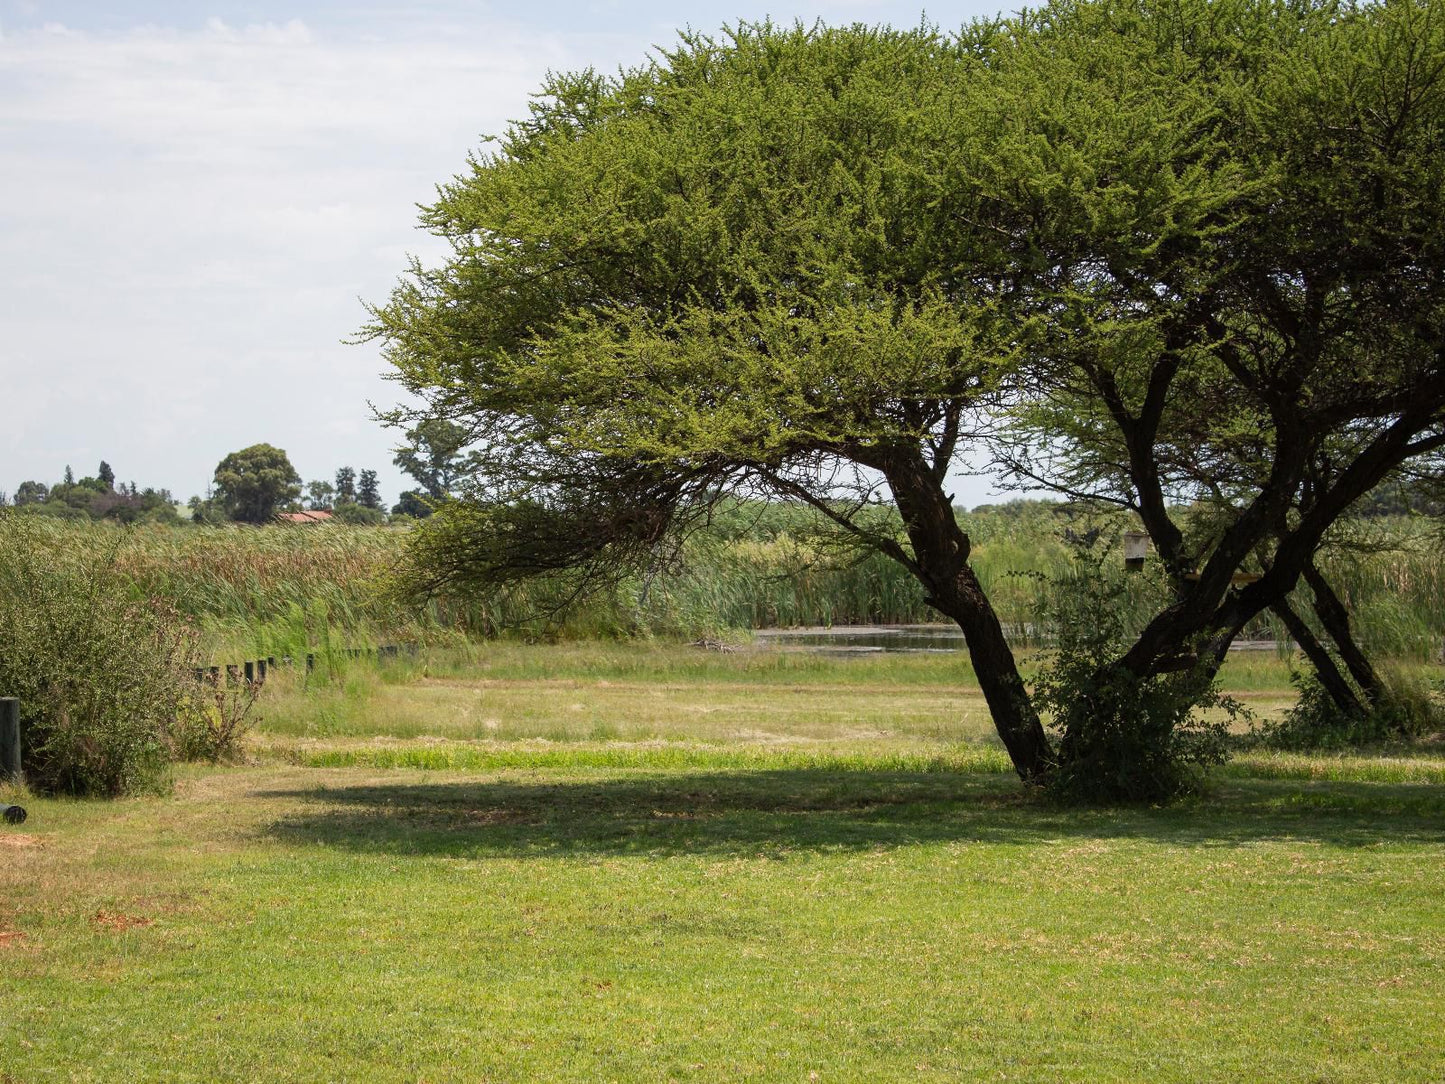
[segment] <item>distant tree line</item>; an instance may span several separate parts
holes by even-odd
[[[192,522],[211,525],[229,522],[266,524],[285,512],[323,511],[347,525],[374,525],[389,521],[376,470],[342,465],[335,473],[333,481],[313,480],[304,484],[284,450],[263,442],[228,454],[215,468],[212,484],[206,496],[192,496],[187,504]],[[135,482],[117,484],[110,464],[102,460],[94,475],[77,480],[68,464],[61,482],[21,481],[11,499],[0,490],[0,506],[11,505],[27,513],[73,519],[112,520],[124,523],[182,523],[176,500],[168,489],[139,488]],[[419,519],[430,516],[437,505],[449,499],[465,474],[466,463],[461,453],[469,435],[465,429],[441,419],[422,423],[406,433],[408,443],[397,450],[394,463],[418,482],[416,488],[403,490],[389,517]]]
[[[76,479],[72,468],[67,464],[61,481],[51,484],[31,479],[19,483],[9,503],[28,514],[51,516],[69,519],[111,520],[126,523],[155,522],[180,522],[173,498],[168,489],[147,487],[142,489],[133,481],[116,483],[113,468],[102,459],[94,475]]]

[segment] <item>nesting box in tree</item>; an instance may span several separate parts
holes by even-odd
[[[1126,571],[1137,571],[1142,570],[1149,545],[1149,537],[1147,533],[1130,531],[1124,533],[1124,560]]]

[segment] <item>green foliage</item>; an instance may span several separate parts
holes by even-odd
[[[347,644],[436,636],[453,629],[478,637],[514,630],[522,635],[555,637],[675,635],[690,639],[734,629],[884,622],[911,623],[938,620],[914,578],[893,561],[835,548],[816,529],[814,513],[796,504],[753,502],[726,507],[671,560],[626,578],[553,615],[559,592],[540,583],[489,592],[441,591],[421,607],[380,587],[394,567],[405,567],[409,531],[391,528],[335,529],[327,526],[274,529],[151,527],[125,532],[104,524],[32,521],[31,542],[41,553],[98,560],[111,545],[136,598],[163,597],[209,633],[211,644],[234,644],[237,651],[300,656],[320,642],[323,627]],[[1349,602],[1360,641],[1373,656],[1433,659],[1441,617],[1434,585],[1445,581],[1445,550],[1413,544],[1413,524],[1379,521],[1380,532],[1393,531],[1401,546],[1325,564],[1326,572]],[[1026,512],[1004,507],[959,514],[975,543],[972,561],[1016,647],[1051,643],[1046,581],[1066,575],[1074,565],[1059,528],[1086,529],[1057,504],[1041,503]],[[1159,601],[1159,583],[1149,573],[1124,579],[1127,620],[1135,628]]]
[[[306,490],[308,506],[311,510],[330,510],[335,496],[335,490],[332,484],[323,480],[314,480],[306,484]]]
[[[226,456],[216,468],[214,479],[216,497],[230,519],[241,523],[262,524],[270,522],[282,504],[294,500],[299,496],[301,480],[284,451],[268,444],[257,444]]]
[[[20,483],[15,492],[13,502],[15,507],[22,507],[27,505],[45,502],[48,496],[49,488],[46,484],[31,479]]]
[[[806,501],[915,575],[936,607],[966,627],[1000,727],[1026,778],[1041,774],[1043,738],[943,487],[967,434],[1007,417],[997,453],[1021,475],[1139,512],[1172,579],[1148,623],[1092,652],[1106,729],[1130,727],[1128,703],[1149,707],[1143,743],[1169,759],[1165,702],[1205,688],[1176,674],[1203,639],[1224,643],[1289,594],[1332,522],[1408,460],[1445,445],[1445,379],[1438,343],[1445,302],[1445,165],[1441,90],[1445,0],[1260,5],[1249,0],[1066,0],[946,37],[929,30],[740,25],[715,38],[695,33],[632,72],[552,76],[524,119],[424,211],[424,223],[453,247],[444,267],[414,268],[367,328],[423,411],[396,411],[395,424],[445,416],[489,437],[475,455],[477,516],[445,515],[417,534],[417,564],[431,561],[431,587],[467,578],[489,591],[541,574],[611,587],[670,559],[687,527],[729,495],[760,492]],[[879,532],[870,519],[878,477],[890,487],[904,530]],[[1218,514],[1182,525],[1174,509],[1203,499]],[[1265,569],[1257,583],[1235,592],[1232,577],[1247,564]],[[1135,691],[1114,687],[1123,673],[1144,675]]]
[[[1296,704],[1282,719],[1260,727],[1254,735],[1255,742],[1269,748],[1285,750],[1342,750],[1408,742],[1445,731],[1445,696],[1418,680],[1401,673],[1390,674],[1380,701],[1356,711],[1341,708],[1328,693],[1313,670],[1294,671],[1290,678],[1298,693]]]
[[[243,739],[257,721],[253,711],[261,688],[260,684],[229,685],[222,683],[194,685],[169,731],[170,745],[176,758],[185,761],[205,761],[216,763],[240,759]]]
[[[335,478],[335,498],[338,503],[351,503],[356,501],[356,473],[353,467],[345,466],[338,469]]]
[[[173,751],[171,739],[176,721],[188,704],[194,635],[166,599],[135,597],[119,562],[119,537],[88,552],[60,552],[44,545],[45,528],[32,520],[0,511],[0,690],[22,701],[26,774],[31,786],[40,791],[109,796],[156,788],[162,783]]]
[[[1436,525],[1419,516],[1380,517],[1367,507],[1364,518],[1340,521],[1317,561],[1321,571],[1344,601],[1359,638],[1372,654],[1385,657],[1427,660],[1438,658],[1445,641],[1445,572],[1445,550]]]
[[[29,515],[76,520],[87,518],[111,520],[127,524],[147,522],[178,522],[172,496],[168,490],[151,488],[139,489],[135,484],[115,486],[113,470],[103,460],[97,477],[75,480],[67,467],[67,480],[52,486],[31,480],[20,483],[13,504]]]
[[[378,486],[377,472],[373,470],[363,469],[359,475],[357,495],[357,504],[366,509],[380,511],[382,504]]]
[[[947,422],[944,401],[984,392],[1013,358],[984,287],[953,273],[969,245],[946,252],[973,206],[940,206],[937,194],[951,185],[946,150],[961,131],[970,45],[950,43],[930,31],[741,26],[717,39],[692,34],[653,64],[610,80],[591,74],[551,78],[529,119],[511,128],[498,153],[482,156],[424,213],[427,225],[454,245],[447,268],[415,272],[372,323],[401,382],[435,406],[426,416],[396,414],[417,435],[436,416],[462,419],[489,439],[473,456],[477,497],[500,506],[492,519],[505,534],[506,509],[522,502],[550,510],[558,556],[607,565],[611,548],[641,559],[639,540],[667,546],[676,540],[613,514],[629,505],[668,526],[735,488],[777,474],[816,476],[825,445],[916,443]],[[555,560],[478,534],[476,545],[493,551],[452,569],[498,568],[497,553],[516,552],[525,565]]]
[[[413,490],[403,490],[399,496],[398,503],[393,506],[391,513],[392,517],[405,516],[414,519],[424,519],[432,515],[434,510],[431,504],[420,494]]]
[[[345,501],[336,503],[331,510],[335,519],[341,523],[353,526],[376,526],[385,523],[385,514],[380,507],[371,507],[357,501]]]
[[[1055,580],[1049,610],[1057,644],[1036,685],[1035,699],[1052,717],[1051,725],[1058,735],[1058,768],[1048,781],[1049,790],[1065,800],[1093,802],[1163,802],[1196,790],[1204,769],[1225,762],[1227,725],[1201,717],[1200,708],[1219,708],[1232,718],[1243,714],[1242,705],[1220,694],[1212,673],[1201,666],[1177,673],[1137,675],[1116,662],[1136,632],[1129,624],[1128,586],[1122,572],[1107,574],[1102,554],[1080,549],[1073,575]]]
[[[470,434],[464,427],[443,419],[427,419],[419,422],[406,432],[408,444],[398,449],[393,463],[417,481],[425,495],[435,501],[443,500],[451,495],[461,479],[466,464],[460,452],[469,442]],[[405,514],[418,515],[413,510]]]

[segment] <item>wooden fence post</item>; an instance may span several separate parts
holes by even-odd
[[[18,783],[22,781],[20,718],[20,701],[15,698],[0,698],[0,776],[7,777],[13,782]]]

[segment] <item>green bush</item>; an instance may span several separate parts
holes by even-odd
[[[177,760],[219,762],[236,760],[240,756],[242,739],[256,722],[251,716],[261,685],[249,683],[231,686],[206,683],[192,686],[168,731],[172,752]]]
[[[0,694],[21,699],[25,774],[32,789],[42,792],[110,796],[161,787],[174,751],[171,733],[193,687],[186,672],[193,659],[195,637],[168,602],[134,599],[128,579],[115,568],[120,536],[109,551],[73,553],[38,544],[32,521],[0,511]]]
[[[1049,791],[1069,802],[1154,802],[1171,800],[1196,788],[1205,769],[1226,759],[1226,724],[1202,718],[1199,708],[1218,708],[1231,717],[1244,713],[1240,704],[1220,694],[1210,671],[1199,669],[1141,679],[1116,664],[1133,637],[1130,615],[1137,611],[1128,598],[1140,585],[1105,571],[1105,554],[1079,553],[1074,575],[1054,580],[1045,615],[1057,644],[1036,685],[1036,700],[1058,735],[1058,767],[1049,779]]]
[[[1376,705],[1355,710],[1343,708],[1335,702],[1312,669],[1294,672],[1290,677],[1299,694],[1295,706],[1280,720],[1261,727],[1254,736],[1257,743],[1272,748],[1295,751],[1348,749],[1415,740],[1445,729],[1445,706],[1440,703],[1440,694],[1402,674],[1390,675],[1385,681],[1385,691]]]

